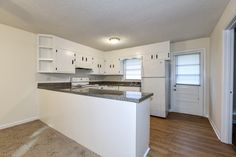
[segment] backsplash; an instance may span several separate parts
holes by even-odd
[[[71,77],[89,77],[91,81],[92,80],[103,80],[105,76],[95,75],[89,75],[89,71],[88,70],[78,69],[76,70],[76,74],[43,74],[37,73],[37,81],[38,83],[42,83],[59,82],[69,82]]]

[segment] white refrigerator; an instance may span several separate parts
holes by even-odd
[[[161,60],[156,60],[155,63],[146,63],[150,65],[145,65],[145,60],[144,62],[142,76],[142,92],[146,92],[154,94],[152,98],[151,97],[150,108],[150,112],[152,116],[162,117],[165,118],[167,117],[170,104],[170,91],[169,87],[170,79],[169,80],[170,74],[170,63],[169,61]]]

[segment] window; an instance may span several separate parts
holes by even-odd
[[[193,54],[188,54],[174,56],[176,57],[176,84],[196,85],[200,85],[200,53],[195,53]]]
[[[124,61],[124,65],[125,79],[136,80],[141,80],[141,67],[142,67],[141,63],[141,59],[128,59]]]

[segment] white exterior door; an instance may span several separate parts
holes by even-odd
[[[203,79],[203,52],[201,51],[190,51],[188,52],[183,52],[173,53],[172,60],[172,81],[171,108],[172,111],[177,112],[195,115],[203,116],[204,114],[204,104],[203,97],[204,93],[203,91],[204,89],[203,84],[204,86]]]

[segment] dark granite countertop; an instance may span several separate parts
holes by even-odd
[[[38,84],[38,86],[39,89],[43,89],[61,92],[76,94],[81,95],[96,97],[108,99],[110,99],[122,101],[126,101],[130,102],[139,103],[153,96],[153,93],[147,93],[137,92],[125,91],[107,90],[100,89],[84,88],[71,88],[70,86],[66,86],[69,84],[62,84],[61,88],[60,85],[61,84],[55,83],[53,86],[53,83],[42,83]]]
[[[141,82],[127,81],[90,81],[90,84],[106,85],[109,86],[121,86],[136,87],[141,87]]]

